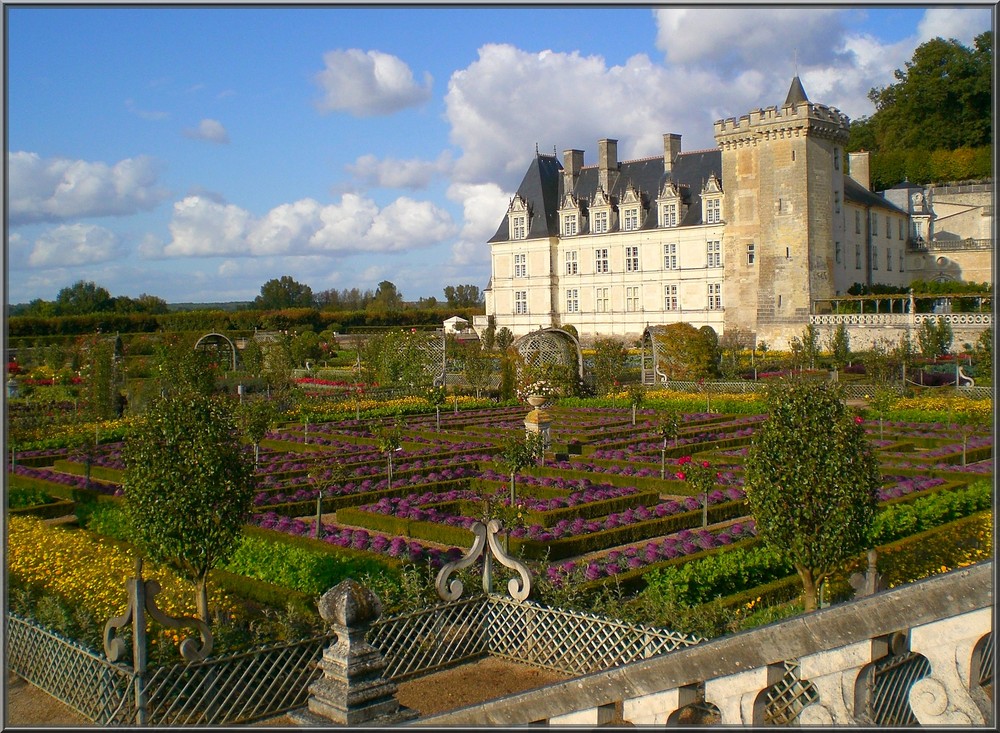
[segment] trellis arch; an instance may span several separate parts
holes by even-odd
[[[551,365],[572,369],[581,380],[583,376],[583,359],[579,341],[571,334],[559,328],[544,328],[529,333],[517,339],[512,345],[526,366],[534,368],[543,368]]]
[[[195,344],[195,350],[200,349],[208,351],[214,351],[221,355],[228,351],[227,361],[231,362],[231,369],[235,371],[237,367],[237,352],[234,344],[226,335],[216,332],[211,332],[200,337]]]
[[[660,367],[661,358],[662,340],[658,337],[666,327],[662,325],[647,326],[643,333],[641,344],[641,371],[643,384],[651,385],[657,382],[666,382],[666,375]]]

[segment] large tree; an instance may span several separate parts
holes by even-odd
[[[668,379],[681,380],[694,380],[711,376],[714,371],[717,358],[717,347],[712,328],[706,330],[695,328],[691,323],[681,322],[667,325],[653,336],[657,340],[661,370],[666,374]]]
[[[207,588],[208,572],[228,558],[237,547],[244,524],[251,510],[254,485],[252,456],[243,449],[231,410],[221,399],[188,392],[181,395],[158,398],[137,421],[126,440],[123,451],[125,473],[123,485],[124,507],[134,541],[144,555],[154,562],[163,563],[195,585],[198,614],[206,623],[210,622]]]
[[[444,289],[444,294],[446,298],[448,307],[476,307],[482,303],[482,298],[478,286],[467,284],[455,286],[448,285]]]
[[[627,366],[628,352],[626,344],[620,339],[612,337],[604,337],[594,340],[594,352],[593,367],[594,389],[598,395],[604,395],[616,390],[618,385],[623,381]]]
[[[314,305],[312,290],[309,286],[298,282],[288,275],[267,281],[261,288],[260,295],[255,298],[254,307],[261,310],[278,310],[288,308],[303,307],[308,308]]]
[[[861,420],[848,410],[839,385],[813,381],[791,381],[778,384],[767,395],[767,418],[754,435],[747,455],[744,477],[747,499],[761,540],[790,560],[802,580],[806,612],[817,609],[820,583],[847,560],[869,547],[881,480],[877,458],[865,434]]]
[[[85,315],[93,313],[110,311],[114,309],[114,302],[110,295],[109,291],[93,282],[80,280],[69,287],[63,288],[57,293],[55,308],[57,315]]]

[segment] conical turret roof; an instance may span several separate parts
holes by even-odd
[[[784,103],[784,106],[795,105],[809,101],[801,82],[797,74],[793,79]]]

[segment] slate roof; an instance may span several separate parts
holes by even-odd
[[[527,238],[559,236],[558,209],[565,195],[563,168],[555,156],[536,154],[516,192],[527,202],[532,213]],[[631,184],[641,193],[647,213],[642,229],[654,229],[658,227],[658,208],[654,203],[668,177],[665,172],[662,156],[621,162],[611,175],[609,196],[618,204]],[[681,153],[673,165],[671,177],[680,189],[682,199],[689,207],[680,227],[701,224],[701,190],[712,174],[721,180],[721,150],[715,149]],[[582,167],[573,192],[577,200],[589,204],[599,186],[599,169],[596,164]],[[489,243],[509,240],[508,218],[506,214]]]
[[[908,212],[900,208],[882,196],[867,189],[845,174],[844,179],[844,193],[845,201],[851,202],[859,205],[876,207],[889,210],[896,213],[908,216]]]
[[[808,101],[804,88],[797,74],[792,81],[783,106],[800,104]]]

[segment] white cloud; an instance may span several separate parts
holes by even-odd
[[[102,227],[82,224],[61,225],[41,234],[35,241],[28,256],[27,265],[33,268],[46,268],[87,265],[110,261],[123,254],[119,239],[116,234]]]
[[[415,159],[402,160],[393,158],[380,159],[373,155],[360,156],[353,164],[347,166],[347,171],[367,185],[373,187],[419,189],[426,188],[436,176],[447,174],[451,166],[451,155],[446,151],[434,161]]]
[[[929,8],[918,26],[918,44],[939,37],[947,40],[954,39],[971,48],[976,37],[992,27],[990,10],[986,8],[954,7]]]
[[[371,200],[355,194],[344,194],[339,203],[324,205],[310,198],[275,207],[261,218],[255,218],[241,207],[196,196],[189,196],[175,204],[170,228],[172,239],[162,250],[162,255],[170,257],[231,256],[303,256],[338,252],[349,253],[396,252],[426,247],[453,236],[456,228],[448,213],[433,204],[402,197],[381,209]]]
[[[496,231],[505,213],[512,194],[504,191],[496,184],[454,184],[448,188],[448,198],[461,203],[463,207],[463,226],[458,238],[452,246],[452,265],[461,266],[490,264],[490,247],[486,243]]]
[[[129,99],[125,100],[125,108],[131,113],[145,120],[154,121],[165,119],[169,116],[167,112],[154,110],[143,110],[138,108],[133,99]]]
[[[315,76],[315,80],[322,92],[322,97],[316,104],[322,112],[344,111],[359,117],[391,114],[405,108],[418,105],[430,98],[432,82],[430,75],[425,73],[423,85],[415,82],[412,72],[406,63],[395,56],[377,51],[365,52],[359,49],[327,51],[323,57],[325,68]]]
[[[150,157],[143,156],[125,159],[111,166],[105,163],[55,158],[43,159],[35,153],[20,151],[8,154],[10,224],[14,226],[37,222],[52,222],[72,218],[129,215],[152,209],[169,194],[159,185],[156,166]]]
[[[223,125],[216,120],[206,118],[200,121],[199,125],[195,128],[187,128],[182,132],[188,138],[207,141],[217,144],[226,144],[230,142],[229,134]]]

